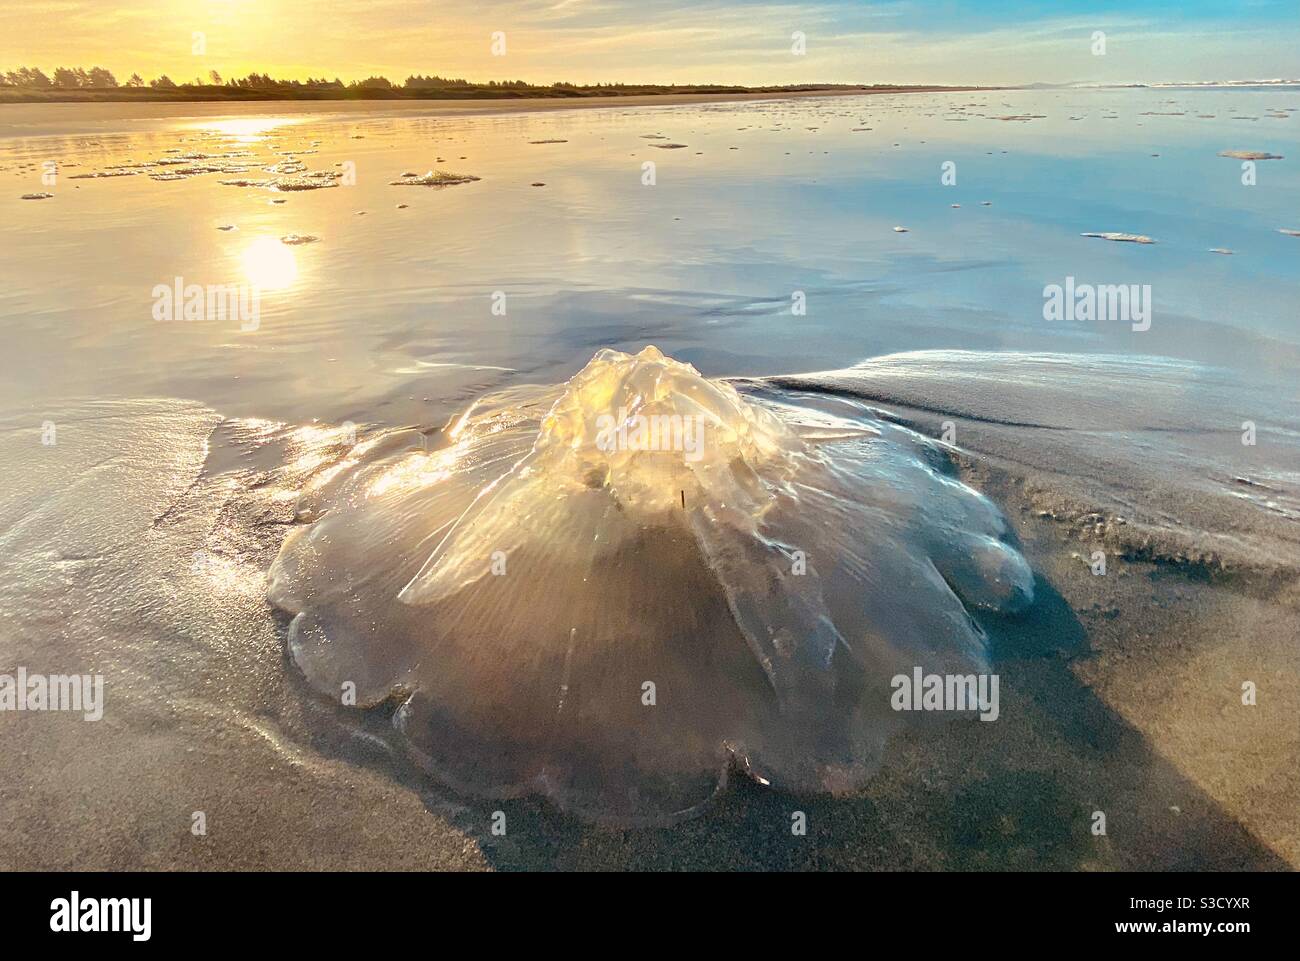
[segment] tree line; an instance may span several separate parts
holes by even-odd
[[[343,88],[344,84],[338,79],[333,80],[310,78],[306,81],[277,80],[266,74],[251,73],[246,77],[224,81],[217,70],[209,71],[207,81],[200,77],[178,83],[165,74],[146,82],[137,72],[121,85],[112,72],[97,66],[90,69],[58,67],[49,76],[38,67],[20,67],[14,70],[0,72],[0,84],[29,89],[109,89],[121,86],[163,88],[217,86],[227,86],[248,89],[295,87]]]
[[[2,73],[0,77],[6,85],[36,89],[110,88],[120,86],[110,70],[97,66],[90,69],[59,67],[54,70],[51,77],[37,67],[22,67]],[[143,86],[144,82],[137,74],[133,74],[126,86]]]
[[[517,90],[553,88],[574,89],[622,88],[623,84],[606,84],[578,85],[566,82],[537,85],[520,80],[477,83],[460,78],[448,78],[437,76],[409,75],[400,86],[380,75],[345,83],[338,78],[330,79],[309,77],[304,81],[272,78],[269,74],[253,72],[244,77],[224,80],[218,71],[210,70],[206,81],[199,77],[178,83],[164,74],[147,82],[136,72],[121,85],[110,70],[97,66],[89,69],[58,67],[49,75],[37,67],[20,67],[14,70],[0,71],[0,85],[39,90],[107,89],[116,87],[167,89],[221,86],[249,90],[365,90],[370,89],[405,90],[463,88],[470,89],[493,88]]]

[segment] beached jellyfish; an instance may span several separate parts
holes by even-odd
[[[938,444],[866,411],[804,406],[788,394],[738,391],[648,347],[634,355],[603,349],[567,384],[549,388],[517,387],[480,399],[442,432],[394,431],[364,441],[300,497],[299,519],[270,571],[270,599],[293,615],[287,641],[292,658],[312,685],[334,697],[350,681],[362,707],[399,697],[395,722],[416,761],[457,790],[497,797],[537,792],[582,815],[626,823],[663,821],[707,802],[733,769],[790,790],[839,792],[858,786],[873,771],[892,723],[890,678],[914,671],[966,674],[987,671],[986,638],[967,608],[1013,611],[1032,601],[1032,575],[994,504],[955,478]]]

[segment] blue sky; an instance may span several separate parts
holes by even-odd
[[[123,76],[137,69],[147,77],[166,72],[179,81],[217,70],[227,76],[255,69],[288,76],[337,75],[347,79],[381,72],[399,80],[409,72],[536,81],[717,82],[757,84],[819,81],[976,84],[1088,81],[1106,82],[1300,77],[1300,0],[1055,0],[880,0],[391,0],[123,0],[108,5],[99,0],[6,0],[0,11],[0,67],[103,64]],[[506,54],[493,55],[490,38],[495,31],[506,34]],[[791,51],[796,30],[806,37],[806,53]],[[1106,34],[1105,55],[1094,53],[1093,34]],[[206,39],[201,55],[191,51],[195,31]]]

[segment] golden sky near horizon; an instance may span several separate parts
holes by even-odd
[[[817,0],[376,0],[128,0],[118,3],[89,0],[4,0],[0,13],[0,71],[31,64],[50,72],[55,66],[107,66],[122,82],[135,70],[148,79],[164,72],[180,83],[218,71],[226,78],[256,71],[291,78],[326,75],[349,80],[380,73],[397,82],[414,72],[488,80],[781,84],[798,82],[1017,83],[1034,81],[1211,79],[1299,75],[1296,32],[1280,33],[1274,23],[1241,19],[1222,23],[1147,9],[1137,0],[1102,17],[1079,12],[1069,0],[1040,4],[1041,16],[996,15],[997,0],[982,5],[920,0]],[[1110,39],[1107,57],[1092,56],[1089,37],[1104,28]],[[492,54],[492,37],[498,31],[505,33],[505,56]],[[792,53],[793,32],[806,34],[806,55]]]

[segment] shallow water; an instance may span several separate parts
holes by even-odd
[[[957,432],[943,449],[1018,477],[1020,503],[1123,557],[1292,578],[1300,566],[1299,239],[1281,231],[1300,228],[1300,90],[1168,90],[924,94],[446,117],[403,108],[294,105],[215,117],[209,107],[0,109],[0,183],[10,187],[0,231],[0,326],[6,337],[0,413],[2,463],[18,478],[0,498],[0,611],[6,618],[5,659],[67,669],[108,656],[120,695],[145,715],[268,711],[265,691],[209,693],[203,685],[257,666],[279,678],[278,633],[266,607],[267,574],[304,485],[357,468],[351,441],[413,425],[429,436],[481,395],[567,381],[604,347],[635,352],[652,343],[710,377],[738,377],[743,394],[800,422],[821,418],[879,435]],[[1044,287],[1066,283],[1151,285],[1151,322],[1044,320]],[[423,526],[394,563],[368,538],[411,520],[401,506],[373,530],[340,520],[361,546],[325,567],[344,576],[354,556],[381,558],[369,577],[395,596],[438,544]],[[179,283],[256,288],[256,318],[158,320],[156,290]],[[855,484],[922,492],[915,476],[879,476],[842,450],[835,460]],[[374,701],[402,674],[437,671],[399,651],[373,667]],[[964,522],[946,520],[942,545],[906,537],[897,560],[953,554]],[[642,584],[662,614],[704,567]],[[295,691],[280,704],[291,745],[311,740]],[[841,559],[852,553],[844,532],[827,523],[803,536]],[[753,565],[725,571],[727,548],[703,555],[724,586],[744,582]],[[1251,187],[1225,150],[1267,151]],[[690,568],[690,538],[640,546]],[[337,682],[330,661],[303,656],[289,648],[310,681]],[[479,179],[427,186],[419,178],[438,170]],[[1155,243],[1111,242],[1088,234],[1143,234]],[[693,803],[714,784],[711,773],[682,792]],[[724,596],[702,614],[727,622]],[[956,185],[942,184],[945,161],[955,162]],[[54,183],[41,182],[45,162],[58,164]]]
[[[444,117],[407,109],[329,110],[318,104],[215,119],[207,106],[157,108],[158,120],[139,117],[142,108],[78,107],[49,108],[43,127],[28,110],[0,112],[0,183],[10,186],[0,238],[0,318],[7,344],[4,408],[70,395],[191,397],[232,415],[390,423],[420,422],[483,389],[525,380],[551,383],[571,375],[602,345],[633,351],[650,342],[711,376],[815,371],[901,350],[940,348],[1137,353],[1227,364],[1251,379],[1289,380],[1300,344],[1295,318],[1300,242],[1277,230],[1300,227],[1300,90],[1259,91],[1149,90],[912,95]],[[146,175],[72,180],[123,163],[246,152],[247,179],[275,179],[264,168],[294,156],[310,170],[340,175],[354,163],[355,186],[283,193],[221,185],[222,172],[159,183]],[[1043,288],[1071,277],[1095,284],[1151,284],[1152,329],[1138,333],[1122,322],[1043,321]],[[255,332],[221,320],[163,324],[153,319],[153,289],[180,277],[188,284],[260,284],[260,324]],[[434,168],[482,178],[453,188],[397,188],[391,181]],[[1242,186],[1240,161],[1217,156],[1226,149],[1265,150],[1287,158],[1258,162],[1256,187]],[[1153,246],[1109,243],[1079,234],[1111,231],[1150,235]],[[282,249],[277,239],[292,234],[320,237],[318,244]],[[59,164],[53,188],[40,182],[46,161]],[[944,161],[956,163],[956,186],[941,185]],[[656,185],[641,184],[645,161],[656,163]],[[796,290],[806,295],[806,315],[791,313]],[[655,133],[688,147],[661,151]],[[19,201],[35,190],[52,192],[51,200]]]

